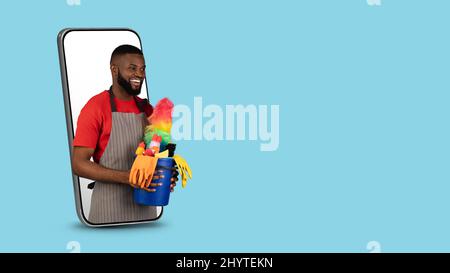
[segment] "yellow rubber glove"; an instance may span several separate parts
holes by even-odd
[[[143,154],[145,150],[143,147],[138,147],[136,150],[135,154],[138,155],[143,155]]]
[[[167,158],[169,156],[169,152],[170,151],[166,150],[163,152],[155,154],[155,157],[158,158]]]
[[[183,158],[179,155],[174,155],[173,157],[181,175],[182,179],[182,185],[183,189],[186,185],[187,181],[187,176],[189,176],[189,179],[192,179],[192,172],[189,166],[184,158]]]
[[[157,158],[143,155],[138,155],[135,159],[130,172],[129,181],[132,186],[137,187],[143,188],[152,180],[155,170],[157,163]]]

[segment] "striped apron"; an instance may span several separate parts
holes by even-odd
[[[157,218],[157,207],[151,206],[142,206],[135,203],[133,199],[133,188],[129,185],[117,183],[111,183],[96,181],[91,198],[91,207],[88,220],[95,224],[126,222],[147,220],[151,220]],[[140,112],[139,114],[131,113],[121,113],[117,111],[112,90],[109,91],[112,114],[112,127],[108,143],[104,152],[99,162],[101,166],[112,169],[126,171],[130,170],[134,161],[135,151],[144,134],[144,128],[148,123],[142,105],[134,98]]]

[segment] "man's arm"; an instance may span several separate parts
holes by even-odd
[[[90,160],[94,153],[94,149],[85,147],[74,147],[73,150],[72,165],[72,169],[75,174],[81,177],[87,178],[96,181],[109,182],[116,183],[129,184],[129,171],[120,171],[106,168]]]

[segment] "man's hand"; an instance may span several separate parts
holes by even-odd
[[[156,190],[155,186],[156,187],[162,186],[163,184],[162,182],[156,183],[149,183],[147,179],[145,182],[146,183],[147,187],[142,188],[135,185],[131,183],[130,184],[132,187],[141,189],[145,190],[149,192],[155,192]],[[172,173],[170,188],[170,192],[174,192],[174,188],[176,185],[177,180],[178,182],[178,176],[179,174],[177,170],[175,169]],[[156,172],[152,179],[155,180],[161,179],[165,177],[159,172],[157,170]],[[148,188],[148,186],[149,186],[154,188]]]
[[[179,172],[178,173],[177,169],[174,169],[173,173],[172,171],[171,186],[170,185],[171,192],[174,192],[174,189],[176,185],[177,180],[178,182],[178,178]]]
[[[174,169],[172,173],[170,188],[170,191],[173,192],[176,185],[177,180],[178,182],[178,178],[179,172],[176,170],[178,169]],[[162,174],[163,171],[158,169],[153,177],[153,180],[156,180],[164,178],[164,177]],[[152,187],[156,187],[161,186],[164,184],[161,182],[157,183],[152,183],[148,184]],[[150,192],[154,192],[157,190],[153,188],[149,189],[145,188],[143,189],[146,190]]]

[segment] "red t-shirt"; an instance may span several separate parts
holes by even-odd
[[[76,132],[73,143],[73,146],[87,147],[95,149],[94,156],[93,154],[94,161],[98,163],[108,143],[111,131],[112,123],[112,116],[111,112],[110,99],[108,91],[104,91],[99,94],[91,98],[82,109],[78,118]],[[139,108],[138,108],[134,99],[127,101],[125,101],[114,98],[117,112],[128,113],[140,113]],[[145,104],[144,109],[146,116],[150,116],[153,111],[153,107],[149,104]],[[138,97],[137,97],[138,102],[144,100]]]

